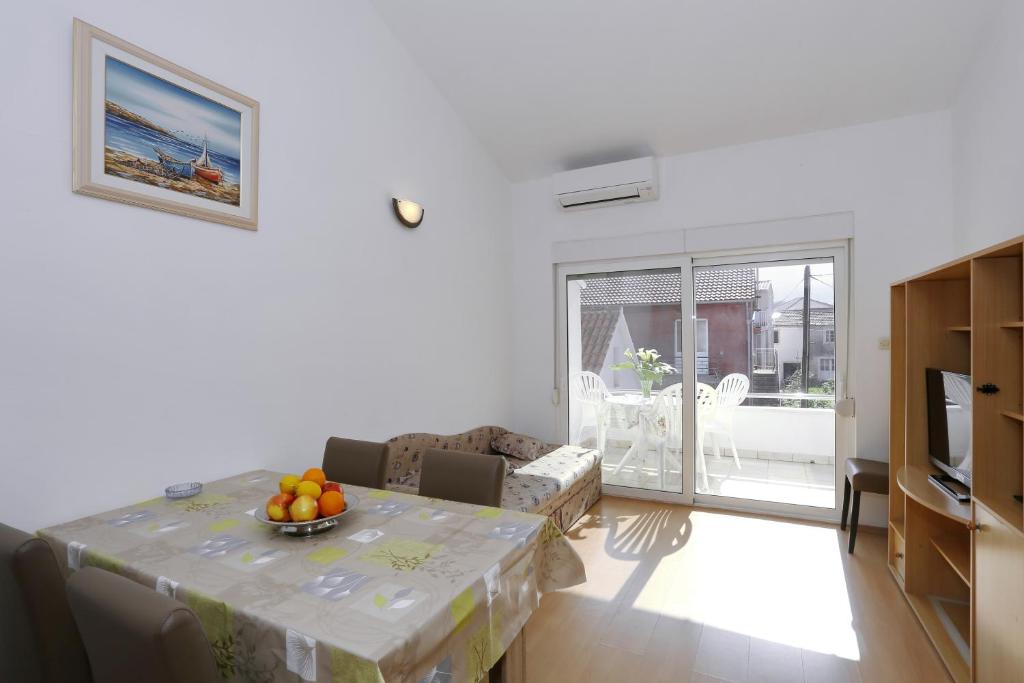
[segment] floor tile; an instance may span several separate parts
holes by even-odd
[[[768,476],[770,480],[790,482],[807,482],[806,467],[805,463],[797,463],[769,460]]]
[[[834,486],[835,478],[834,466],[830,464],[806,464],[805,469],[807,477],[807,481],[814,484]]]
[[[861,679],[856,662],[833,655],[807,650],[801,650],[804,675],[804,683],[861,683]]]
[[[751,638],[748,671],[748,680],[752,683],[791,683],[803,680],[801,649],[757,638]]]
[[[696,672],[713,676],[734,683],[747,683],[750,637],[706,625],[703,629],[694,667]]]

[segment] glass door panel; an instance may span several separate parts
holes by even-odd
[[[596,273],[566,276],[566,340],[568,384],[568,431],[570,443],[603,450],[603,484],[682,493],[682,361],[682,275],[680,267]]]
[[[837,366],[835,277],[833,258],[810,259],[694,267],[695,355],[695,494],[824,508],[835,507],[835,411]]]

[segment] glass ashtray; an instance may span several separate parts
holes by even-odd
[[[202,484],[199,482],[190,482],[171,485],[165,489],[165,494],[168,499],[179,499],[188,498],[198,494],[202,491]]]

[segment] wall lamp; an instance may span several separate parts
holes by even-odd
[[[423,220],[424,210],[422,206],[415,202],[403,199],[393,198],[392,201],[395,214],[399,221],[405,226],[411,228],[415,228],[419,226]]]

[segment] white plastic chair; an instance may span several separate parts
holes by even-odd
[[[704,450],[704,439],[706,430],[718,409],[718,393],[712,386],[702,383],[698,383],[696,389],[695,405],[696,419],[696,453],[697,457],[696,462],[699,468],[702,479],[703,487],[705,492],[710,491],[707,473],[707,465]]]
[[[666,456],[667,451],[672,448],[682,450],[682,384],[673,384],[660,391],[649,406],[642,408],[639,415],[639,433],[633,447],[641,456],[649,450],[656,450],[659,457],[659,488],[664,488],[664,479]]]
[[[581,411],[579,422],[573,445],[579,445],[582,438],[583,431],[586,424],[584,411],[588,408],[592,410],[595,419],[597,447],[604,454],[606,441],[608,410],[607,398],[611,395],[602,378],[593,372],[584,371],[575,374],[572,379],[570,387],[572,399],[576,401],[580,407]]]
[[[725,377],[719,384],[717,390],[717,409],[712,419],[706,427],[707,432],[711,435],[715,458],[721,458],[718,435],[723,435],[728,437],[734,460],[737,469],[741,469],[741,465],[733,434],[735,408],[745,400],[749,390],[750,382],[747,376],[739,373],[733,373]]]

